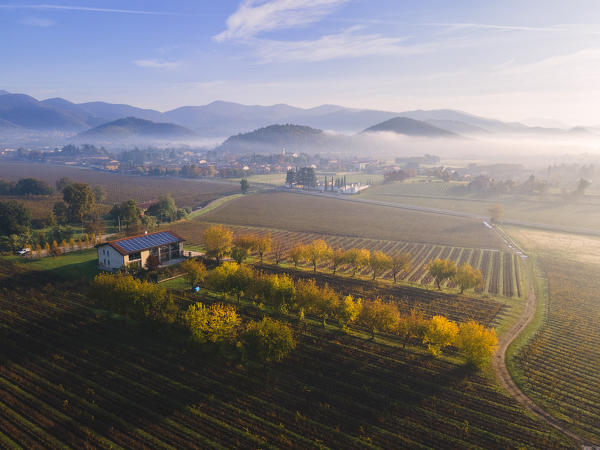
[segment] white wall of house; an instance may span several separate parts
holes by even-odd
[[[112,246],[108,245],[102,245],[97,248],[99,265],[102,267],[112,270],[118,269],[125,264],[125,257],[115,250]]]
[[[146,268],[147,261],[151,253],[150,249],[137,252],[139,255],[139,259],[137,254],[122,255],[109,244],[98,246],[98,256],[99,266],[100,266],[109,270],[116,270],[120,268],[124,265],[139,264],[142,268]],[[182,256],[183,248],[183,243],[179,242],[177,245],[179,249],[179,253],[178,257]]]

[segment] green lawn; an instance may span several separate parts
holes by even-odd
[[[176,278],[159,283],[166,288],[170,290],[177,291],[185,291],[190,289],[190,283],[185,279],[183,276]]]
[[[2,257],[4,259],[20,263],[30,270],[37,271],[51,272],[55,276],[65,279],[92,279],[97,272],[97,253],[96,249],[88,249],[77,251],[54,257],[48,257],[32,260],[15,256]]]

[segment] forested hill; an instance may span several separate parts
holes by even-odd
[[[321,130],[305,126],[289,124],[283,125],[272,125],[252,131],[253,132],[238,134],[230,137],[222,143],[218,150],[230,152],[279,151],[285,148],[288,151],[302,151],[313,148],[332,147],[335,143],[334,137],[325,133]]]
[[[423,121],[416,120],[405,117],[396,117],[375,125],[364,130],[364,132],[374,132],[387,131],[410,136],[437,137],[458,137],[458,134],[452,132],[435,126]]]
[[[159,123],[132,117],[123,118],[99,126],[86,131],[76,136],[76,139],[109,140],[122,140],[143,138],[162,139],[174,139],[193,138],[195,133],[184,127],[170,123]]]

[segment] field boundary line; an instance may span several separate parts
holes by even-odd
[[[242,197],[245,194],[237,193],[221,197],[210,202],[206,206],[197,209],[191,212],[184,220],[193,220],[225,204],[232,200]]]
[[[304,195],[310,195],[331,198],[346,201],[363,203],[386,207],[409,210],[426,213],[468,218],[476,220],[489,220],[489,217],[484,215],[457,211],[430,207],[412,205],[403,203],[389,202],[350,195],[338,194],[327,194],[320,192],[310,191],[290,190],[286,188],[281,188],[280,191]],[[503,222],[506,225],[518,226],[542,230],[596,236],[600,235],[600,231],[594,229],[588,228],[573,227],[515,220],[513,219],[504,219]]]

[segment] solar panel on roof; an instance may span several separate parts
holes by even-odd
[[[128,252],[133,252],[138,251],[152,247],[171,244],[179,241],[179,239],[168,232],[162,232],[154,234],[141,236],[120,241],[115,243]]]

